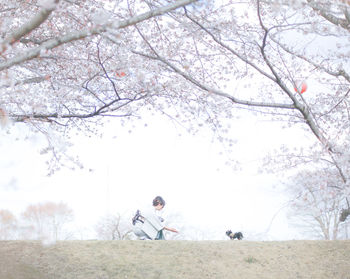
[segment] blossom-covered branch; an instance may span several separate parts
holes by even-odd
[[[104,33],[109,29],[114,30],[122,29],[127,27],[141,22],[154,17],[161,15],[199,0],[178,0],[178,1],[163,7],[144,13],[140,15],[134,16],[128,19],[117,22],[106,23],[106,24],[96,26],[79,31],[71,32],[65,35],[43,42],[40,46],[36,47],[17,55],[13,58],[9,59],[4,62],[0,63],[0,71],[7,69],[13,66],[32,59],[38,57],[44,51],[53,49],[57,47],[77,40],[81,40],[87,37]],[[22,37],[25,32],[19,32],[18,38]],[[13,34],[10,39],[13,40]]]

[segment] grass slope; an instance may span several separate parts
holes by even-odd
[[[135,279],[142,278],[146,279],[161,278],[166,279],[179,278],[184,279],[209,278],[250,279],[254,278],[259,279],[269,278],[288,279],[310,278],[315,279],[350,279],[350,241],[293,241],[271,242],[233,241],[225,241],[66,241],[47,246],[43,246],[40,242],[30,241],[0,241],[0,279],[117,279]]]

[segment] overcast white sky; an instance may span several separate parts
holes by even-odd
[[[201,232],[206,232],[207,238],[216,239],[226,239],[225,233],[227,229],[243,232],[247,239],[279,240],[300,238],[300,234],[287,223],[286,210],[280,210],[288,200],[281,192],[281,182],[275,175],[257,174],[258,161],[266,152],[283,143],[299,137],[293,130],[282,130],[274,123],[258,122],[256,118],[247,118],[243,121],[233,123],[231,135],[238,140],[231,158],[240,160],[242,169],[236,171],[225,165],[227,157],[220,155],[221,145],[211,140],[212,134],[204,131],[196,136],[188,135],[165,119],[151,118],[146,128],[143,120],[130,133],[128,128],[122,128],[116,120],[106,126],[103,139],[82,137],[78,136],[71,151],[79,155],[85,169],[75,171],[64,169],[50,177],[46,177],[45,157],[37,153],[42,146],[41,140],[34,136],[24,140],[25,135],[29,135],[25,128],[13,129],[11,135],[1,130],[0,193],[0,208],[6,208],[19,215],[27,205],[44,201],[66,202],[75,212],[75,224],[84,231],[81,235],[86,238],[94,238],[93,227],[102,215],[119,213],[128,218],[138,209],[150,204],[155,195],[162,195],[166,201],[165,214],[179,214],[185,225]],[[267,230],[272,220],[272,226]]]

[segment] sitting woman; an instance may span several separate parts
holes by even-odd
[[[161,240],[165,240],[163,231],[165,230],[177,233],[179,232],[176,229],[167,227],[163,225],[164,219],[157,215],[157,212],[159,212],[165,207],[165,202],[163,198],[158,196],[153,199],[153,209],[148,211],[140,212],[138,209],[132,221],[134,227],[134,232],[136,236],[140,239]]]

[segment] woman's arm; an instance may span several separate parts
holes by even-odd
[[[178,233],[178,231],[176,229],[172,228],[164,227],[163,229],[176,233]]]

